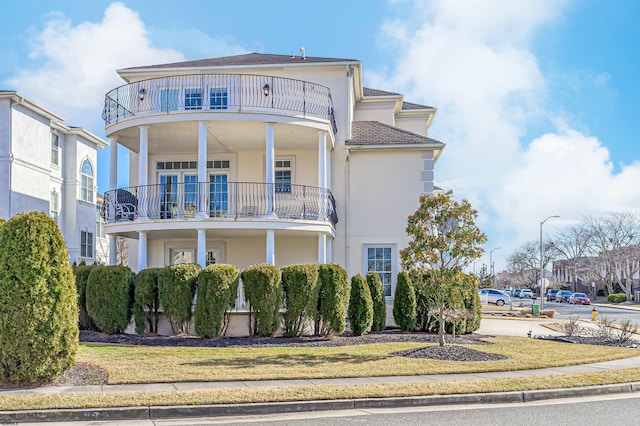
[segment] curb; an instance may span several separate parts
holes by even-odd
[[[109,421],[153,420],[208,417],[223,417],[321,411],[358,409],[391,408],[446,405],[477,404],[521,403],[553,399],[640,392],[640,382],[585,387],[490,393],[485,393],[384,398],[282,402],[266,403],[228,404],[193,406],[175,406],[125,407],[117,408],[4,411],[0,411],[0,423],[33,422]]]

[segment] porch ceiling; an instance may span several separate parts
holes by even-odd
[[[266,127],[265,122],[239,121],[208,121],[207,126],[207,149],[209,153],[233,152],[242,151],[259,151],[265,149]],[[182,121],[181,122],[159,123],[149,126],[148,133],[148,148],[150,154],[163,154],[197,152],[198,138],[198,121]],[[317,150],[318,134],[316,129],[309,127],[279,123],[274,125],[275,150]],[[135,152],[139,152],[139,127],[129,127],[118,132],[118,143]]]

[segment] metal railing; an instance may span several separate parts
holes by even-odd
[[[309,186],[280,183],[271,184],[248,182],[212,182],[170,183],[122,188],[105,192],[102,213],[106,223],[112,223],[142,220],[174,220],[195,218],[202,219],[249,218],[304,219],[330,223],[335,226],[338,221],[334,198],[329,189]]]
[[[138,81],[118,87],[107,93],[102,116],[106,126],[115,123],[119,120],[143,113],[170,113],[176,111],[195,111],[199,110],[212,112],[239,111],[278,111],[283,113],[308,115],[329,120],[335,133],[337,129],[335,121],[333,104],[329,88],[315,83],[293,79],[272,76],[241,74],[211,74],[207,75],[186,75],[161,77]]]

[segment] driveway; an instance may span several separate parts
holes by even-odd
[[[561,335],[563,334],[540,325],[545,323],[544,321],[509,319],[497,319],[483,318],[481,321],[481,326],[475,333],[486,335],[497,335],[516,336],[527,337],[529,331],[531,331],[533,336],[548,335]]]

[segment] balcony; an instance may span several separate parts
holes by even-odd
[[[337,131],[331,94],[328,87],[305,81],[272,76],[241,74],[212,74],[208,75],[186,75],[162,77],[138,81],[118,87],[107,93],[102,116],[106,127],[132,117],[143,115],[178,112],[208,112],[212,113],[231,112],[252,112],[278,114],[296,117],[313,117],[329,121],[334,133]]]
[[[334,227],[338,221],[334,197],[328,189],[309,186],[280,183],[271,184],[248,182],[206,182],[170,183],[130,187],[108,191],[104,194],[103,217],[108,224],[155,220],[177,221],[194,220],[209,220],[213,221],[265,219],[276,220],[307,220],[330,223]]]

